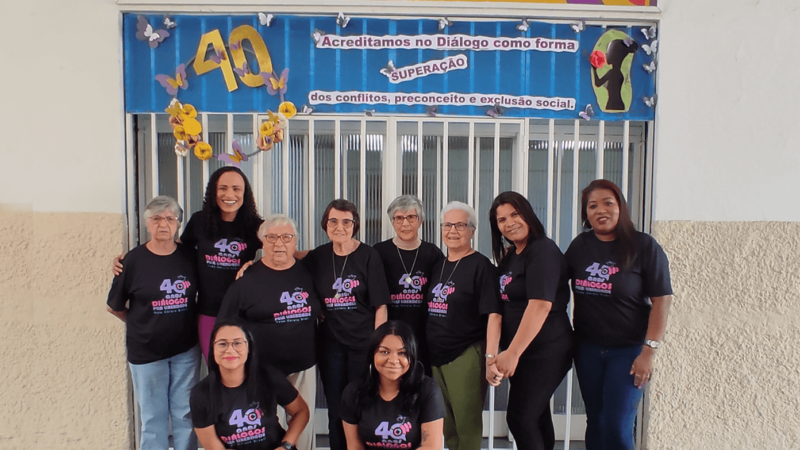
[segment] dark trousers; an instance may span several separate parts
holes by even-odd
[[[555,436],[551,414],[550,399],[572,365],[573,349],[571,332],[553,345],[534,355],[523,355],[519,361],[514,376],[510,378],[510,390],[507,411],[507,423],[519,450],[553,450],[555,443]]]
[[[345,388],[350,382],[362,379],[367,372],[366,348],[360,348],[350,347],[340,343],[335,338],[325,336],[318,347],[321,351],[318,360],[321,378],[328,406],[328,419],[330,450],[346,450],[347,446],[340,414],[341,408],[341,397]]]
[[[579,383],[586,408],[587,426],[585,441],[587,450],[634,450],[634,423],[639,403],[642,399],[643,391],[634,385],[634,376],[629,374],[634,360],[641,352],[642,346],[620,347],[606,347],[589,343],[580,343],[575,361]]]

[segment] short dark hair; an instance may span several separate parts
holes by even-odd
[[[629,268],[633,262],[637,252],[636,239],[635,237],[636,231],[631,219],[626,200],[622,192],[616,184],[606,179],[598,179],[591,182],[581,193],[581,218],[584,230],[591,230],[592,228],[588,218],[587,208],[590,194],[596,190],[606,189],[612,192],[619,206],[619,217],[615,230],[616,240],[620,243],[622,251],[620,267]]]
[[[354,238],[360,229],[360,218],[356,206],[348,200],[339,198],[330,202],[323,214],[321,221],[321,226],[323,230],[327,232],[327,227],[329,215],[331,210],[334,209],[341,211],[350,212],[353,216],[354,225],[353,228],[353,236]]]
[[[386,336],[393,335],[399,337],[403,343],[409,364],[408,370],[402,377],[400,383],[400,395],[402,399],[401,412],[406,415],[410,415],[418,409],[417,401],[423,377],[424,368],[419,358],[417,341],[410,326],[403,321],[391,320],[384,323],[373,332],[369,343],[366,358],[367,375],[358,389],[358,403],[363,408],[376,401],[379,395],[380,376],[373,364],[375,354]]]
[[[503,236],[497,224],[497,209],[502,205],[509,204],[519,213],[529,228],[527,242],[530,243],[541,237],[545,237],[546,233],[544,227],[536,215],[529,201],[519,193],[511,191],[507,191],[500,194],[494,199],[489,212],[492,246],[493,255],[496,263],[500,263],[506,252],[506,248]]]

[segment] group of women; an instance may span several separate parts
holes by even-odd
[[[337,450],[372,447],[440,449],[443,437],[450,450],[480,449],[483,405],[487,387],[510,378],[507,422],[519,449],[552,449],[555,443],[549,400],[574,361],[587,410],[587,449],[632,449],[635,412],[665,328],[671,293],[668,263],[662,248],[649,236],[635,231],[620,190],[608,180],[595,180],[582,192],[581,213],[586,231],[573,240],[565,256],[549,238],[527,199],[515,192],[501,193],[489,209],[493,256],[498,265],[471,247],[478,220],[471,206],[451,201],[440,214],[441,235],[447,254],[418,236],[425,210],[417,198],[405,195],[392,202],[387,211],[396,236],[372,247],[356,239],[361,224],[357,209],[349,200],[333,200],[319,222],[331,241],[310,251],[298,250],[296,222],[283,215],[258,216],[250,185],[241,170],[227,166],[214,173],[207,188],[203,209],[191,218],[179,240],[174,240],[183,214],[175,200],[158,196],[146,206],[144,218],[151,240],[129,252],[116,267],[107,309],[127,323],[128,360],[142,419],[141,448],[166,448],[170,418],[175,449],[197,448],[194,431],[205,449],[311,449],[317,368],[327,399],[330,449]],[[571,282],[575,300],[574,333],[567,311]],[[201,352],[208,362],[209,376],[197,383]],[[253,262],[257,248],[263,248],[263,258]]]

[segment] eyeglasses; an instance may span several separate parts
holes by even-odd
[[[229,346],[233,346],[233,349],[237,352],[241,352],[245,350],[247,346],[247,340],[236,340],[231,342],[223,340],[218,341],[214,342],[214,347],[215,351],[219,354],[223,353],[227,350]]]
[[[266,242],[272,244],[276,243],[280,239],[284,243],[289,243],[296,237],[292,234],[285,234],[279,235],[273,234],[269,234],[264,236]]]
[[[406,220],[412,225],[418,222],[419,216],[417,215],[410,215],[406,216],[398,215],[393,217],[393,223],[396,225],[402,225]]]
[[[468,227],[471,228],[467,223],[460,222],[456,223],[452,223],[446,222],[447,223],[442,223],[441,226],[442,231],[448,231],[452,228],[455,227],[456,230],[460,232],[466,230]]]
[[[343,219],[342,218],[341,223],[345,229],[349,229],[353,227],[355,221],[351,219]],[[330,219],[328,219],[327,222],[328,226],[335,228],[339,225],[339,220],[334,218]]]
[[[173,225],[177,223],[177,218],[173,216],[160,216],[156,215],[158,216],[152,216],[148,219],[152,222],[156,224],[160,224],[161,221],[164,220],[166,221],[168,225]]]

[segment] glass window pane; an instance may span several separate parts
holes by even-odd
[[[314,189],[315,201],[314,215],[316,223],[321,219],[328,204],[334,199],[335,191],[335,148],[334,121],[314,120],[314,149],[315,153],[314,166],[315,185]],[[319,227],[315,227],[314,238],[314,247],[329,242],[326,232]]]
[[[445,203],[456,200],[467,203],[468,199],[469,155],[469,124],[465,123],[450,123],[448,133],[448,164],[447,171],[448,195],[444,202]]]
[[[423,186],[422,199],[425,210],[426,219],[423,223],[422,239],[440,246],[441,234],[437,225],[439,221],[439,213],[443,206],[441,199],[441,185],[440,178],[442,170],[443,123],[423,123]]]

